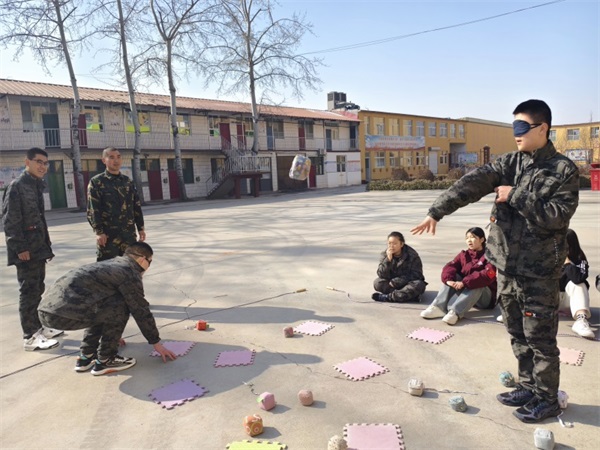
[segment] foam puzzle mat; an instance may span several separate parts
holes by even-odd
[[[569,348],[565,348],[559,347],[560,355],[560,362],[566,364],[580,366],[582,365],[584,356],[584,352],[577,350]]]
[[[321,335],[333,328],[333,325],[325,323],[313,321],[307,321],[294,328],[294,332],[308,335],[317,336]]]
[[[176,406],[182,405],[186,402],[191,401],[204,395],[208,390],[200,386],[193,381],[188,379],[184,379],[182,380],[154,390],[149,395],[156,403],[167,409],[172,409]]]
[[[421,327],[406,336],[412,339],[419,340],[435,344],[439,344],[447,340],[454,335],[452,333],[428,328],[424,327]]]
[[[253,364],[255,356],[255,350],[240,350],[238,351],[228,351],[220,352],[214,364],[215,367],[225,367],[236,366],[249,365]]]
[[[226,449],[231,450],[283,450],[287,449],[287,445],[276,442],[256,441],[245,440],[243,441],[236,441],[231,443],[226,446]]]
[[[191,341],[163,341],[162,343],[164,347],[173,352],[176,356],[180,357],[186,355],[196,343]],[[158,357],[161,355],[155,350],[149,354],[154,357]]]
[[[380,365],[367,357],[360,357],[349,361],[335,365],[334,368],[338,371],[344,374],[348,378],[354,381],[361,381],[389,371],[386,367]]]
[[[392,424],[347,424],[344,428],[344,436],[348,445],[348,450],[405,450],[405,446],[400,426]]]

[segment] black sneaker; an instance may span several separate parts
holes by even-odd
[[[389,294],[384,294],[377,292],[376,292],[372,294],[372,298],[374,301],[383,302],[389,302],[391,301],[390,296]]]
[[[98,355],[94,354],[88,355],[80,354],[77,359],[76,365],[74,369],[77,372],[85,372],[92,368]]]
[[[117,355],[103,362],[98,359],[96,359],[93,367],[91,373],[96,376],[102,375],[125,370],[132,367],[136,364],[136,360],[133,358]]]
[[[525,405],[529,402],[534,398],[534,393],[520,385],[518,385],[515,389],[511,391],[499,394],[496,397],[499,402],[507,406],[519,407]]]
[[[547,418],[559,416],[562,411],[557,400],[552,402],[536,397],[527,404],[519,408],[513,412],[513,415],[523,422],[528,423],[536,423],[542,421]]]

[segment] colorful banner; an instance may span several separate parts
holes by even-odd
[[[416,150],[425,148],[425,137],[396,136],[366,135],[365,138],[367,150]]]
[[[566,150],[565,153],[566,156],[573,161],[586,162],[590,161],[589,160],[589,150],[583,149],[573,149],[569,150]]]

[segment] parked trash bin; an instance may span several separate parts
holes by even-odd
[[[591,190],[596,191],[600,191],[600,163],[592,163],[591,165],[590,172],[591,186]]]

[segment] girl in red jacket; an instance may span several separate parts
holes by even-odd
[[[432,304],[419,315],[426,319],[430,319],[442,317],[443,321],[450,325],[454,325],[468,311],[473,307],[484,309],[493,308],[496,303],[496,268],[485,258],[485,246],[486,238],[483,230],[477,226],[467,230],[466,235],[467,250],[463,250],[451,261],[444,266],[441,277],[443,285]],[[450,301],[455,299],[450,306]]]

